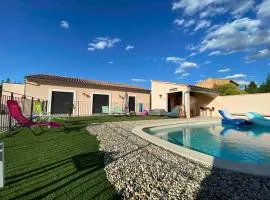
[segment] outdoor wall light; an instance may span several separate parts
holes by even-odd
[[[92,97],[88,94],[84,93],[82,94],[88,98]]]
[[[159,97],[162,98],[162,94],[160,94]]]

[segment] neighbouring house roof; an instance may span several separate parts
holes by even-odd
[[[104,81],[89,80],[77,78],[68,77],[52,75],[44,74],[37,74],[35,75],[29,75],[25,77],[26,81],[32,82],[40,84],[55,85],[59,85],[71,87],[77,87],[88,88],[88,87],[92,88],[107,89],[111,89],[129,91],[139,92],[146,93],[150,93],[150,90],[144,88],[126,84],[108,82]]]
[[[224,79],[212,78],[208,78],[208,79],[201,81],[195,85],[198,86],[208,88],[213,88],[215,84],[216,85],[222,85],[226,84],[231,83],[237,86],[239,86],[239,84],[234,81],[230,79]]]

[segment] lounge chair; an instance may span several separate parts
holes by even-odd
[[[35,101],[34,104],[34,114],[31,119],[32,120],[35,122],[41,122],[54,120],[56,119],[60,121],[63,120],[61,121],[66,120],[70,120],[65,118],[52,116],[51,113],[44,113],[43,110],[42,105],[40,101]]]
[[[169,117],[178,118],[179,116],[179,106],[176,107],[172,109],[172,111],[167,113],[166,115]]]
[[[109,109],[109,107],[107,106],[102,106],[102,114],[106,115],[110,114]]]
[[[231,114],[224,110],[218,110],[218,111],[223,118],[222,121],[222,123],[226,124],[237,125],[237,126],[244,125],[249,125],[253,124],[249,121],[244,119],[237,119],[233,118]]]
[[[114,110],[113,114],[116,116],[124,115],[128,115],[129,113],[124,112],[119,106],[114,106]]]
[[[163,109],[154,109],[149,111],[149,115],[154,116],[165,116],[166,115],[166,111]]]
[[[39,127],[42,129],[41,127],[44,126],[48,126],[54,128],[59,128],[61,125],[57,123],[53,122],[35,122],[32,120],[28,118],[23,115],[20,107],[17,101],[13,100],[8,100],[7,103],[7,105],[10,117],[16,121],[15,125],[9,130],[9,135],[11,135],[11,134],[14,129],[14,128],[18,128],[25,127],[29,129],[34,133],[35,132],[31,129],[34,127]]]
[[[270,127],[270,119],[268,119],[264,117],[258,113],[254,112],[250,112],[245,115],[253,122],[251,123],[254,123],[256,125],[268,127]]]

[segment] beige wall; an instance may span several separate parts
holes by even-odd
[[[11,93],[17,93],[13,95],[15,96],[13,97],[22,97],[20,96],[24,95],[24,86],[26,85],[22,84],[7,83],[3,83],[2,88],[3,92],[2,95],[8,96],[12,95],[9,93],[13,92]]]
[[[125,91],[110,90],[100,89],[82,88],[76,87],[69,87],[49,85],[39,85],[34,83],[26,82],[26,95],[33,96],[42,99],[50,101],[51,99],[51,91],[65,91],[74,93],[74,99],[73,99],[76,104],[73,113],[75,116],[79,111],[81,115],[88,115],[92,113],[92,97],[94,93],[106,94],[110,94],[110,110],[113,111],[113,106],[116,105],[123,107],[123,98],[125,94]],[[138,104],[143,102],[143,109],[150,110],[150,94],[134,92],[127,92],[129,96],[135,96],[136,106],[136,112],[139,112]],[[77,102],[81,102],[78,104]]]
[[[239,95],[223,96],[219,96],[211,102],[208,106],[211,107],[215,107],[215,112],[214,110],[213,116],[219,116],[218,111],[220,109],[225,109],[230,112],[236,114],[243,114],[249,112],[256,112],[260,113],[264,115],[270,115],[270,103],[269,105],[270,99],[270,93],[267,93],[263,94],[253,94]]]
[[[164,110],[168,111],[168,93],[179,92],[187,92],[189,89],[187,85],[181,84],[172,83],[159,81],[153,81],[155,80],[151,81],[151,101],[152,109],[166,109]],[[174,91],[171,90],[173,89]]]
[[[204,94],[204,93],[191,92],[191,99],[194,99],[192,100],[191,101],[191,116],[202,116],[202,115],[206,116],[210,116],[213,114],[209,112],[211,111],[206,111],[203,115],[201,112],[200,107],[207,107],[208,104],[213,101],[216,97],[215,95]]]

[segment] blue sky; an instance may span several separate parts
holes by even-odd
[[[150,87],[150,79],[194,84],[198,81],[209,77],[224,78],[230,78],[242,84],[247,84],[251,79],[261,84],[270,70],[270,27],[269,23],[270,15],[270,0],[235,0],[178,0],[174,1],[158,0],[138,0],[134,1],[118,0],[111,1],[84,0],[80,1],[70,0],[38,0],[34,1],[18,0],[2,0],[0,8],[0,70],[0,80],[8,78],[12,80],[22,81],[25,75],[40,73],[52,74],[133,84],[145,87]]]

